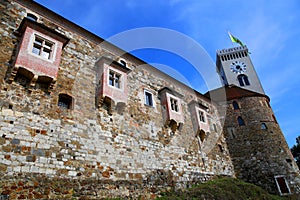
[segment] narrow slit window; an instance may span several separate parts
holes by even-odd
[[[245,123],[242,117],[240,116],[237,118],[239,126],[244,126],[245,124]]]
[[[234,100],[232,104],[234,109],[235,110],[236,110],[240,109],[238,103],[235,101]]]

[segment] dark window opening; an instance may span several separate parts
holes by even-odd
[[[120,60],[120,62],[125,68],[126,66],[126,62],[124,60]]]
[[[72,97],[66,94],[59,94],[58,106],[61,108],[66,109],[72,109]]]
[[[276,177],[276,180],[278,188],[281,194],[289,194],[290,192],[290,191],[288,187],[284,177]]]
[[[242,117],[240,116],[237,118],[239,126],[241,126],[245,125],[245,123]]]
[[[232,104],[234,109],[234,110],[238,110],[239,108],[239,104],[235,101],[234,100]]]
[[[223,146],[220,144],[218,144],[219,150],[220,152],[224,152]]]
[[[33,21],[37,21],[38,17],[37,19],[37,16],[33,15],[35,14],[29,13],[27,14],[27,18]]]
[[[262,131],[263,130],[267,130],[267,127],[265,123],[262,123],[261,126]]]
[[[178,125],[176,121],[174,120],[170,120],[169,124],[170,130],[171,128],[172,133],[175,133],[178,128]]]
[[[248,77],[246,75],[242,74],[243,75],[240,75],[237,77],[239,82],[240,86],[246,86],[244,85],[248,86],[250,85],[250,83]]]
[[[153,98],[152,93],[146,91],[144,92],[145,96],[145,104],[149,106],[153,106]]]

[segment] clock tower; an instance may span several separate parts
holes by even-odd
[[[221,79],[222,85],[235,85],[245,89],[253,91],[261,94],[265,94],[260,81],[249,56],[248,48],[245,46],[240,46],[232,48],[220,50],[217,51],[217,71]]]

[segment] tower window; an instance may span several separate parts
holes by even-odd
[[[263,130],[267,130],[267,127],[265,123],[262,123],[261,126],[262,131]]]
[[[245,124],[245,123],[242,117],[240,115],[237,119],[239,126],[244,126]]]
[[[151,106],[152,108],[153,104],[153,97],[152,93],[148,92],[149,91],[144,91],[145,103],[145,105]]]
[[[284,194],[289,194],[290,192],[289,186],[288,185],[284,177],[282,176],[275,176],[276,184],[281,195]]]
[[[58,106],[64,109],[72,109],[72,97],[66,94],[59,94]]]
[[[170,98],[171,108],[172,111],[179,112],[178,103],[178,101],[176,99]]]
[[[109,85],[114,86],[112,87],[120,88],[121,79],[121,75],[111,70],[109,72]]]
[[[241,75],[240,75],[237,77],[239,82],[240,86],[245,86],[246,84],[246,86],[250,85],[250,83],[247,76],[243,74]]]
[[[54,44],[38,36],[35,36],[35,39],[33,43],[32,53],[33,53],[42,57],[46,59],[51,59],[52,55],[52,51],[53,47]]]
[[[235,101],[234,100],[232,104],[234,109],[235,110],[236,110],[240,109],[238,103]]]

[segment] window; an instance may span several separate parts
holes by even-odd
[[[120,64],[124,66],[125,68],[126,66],[126,62],[124,60],[120,60]]]
[[[238,120],[238,124],[241,126],[245,125],[245,123],[242,117],[240,116],[236,119]]]
[[[72,97],[66,94],[59,94],[58,106],[61,108],[66,109],[72,109]]]
[[[199,119],[201,122],[205,122],[205,118],[204,113],[205,112],[199,111]]]
[[[267,127],[265,123],[262,123],[261,126],[262,131],[263,130],[267,130]]]
[[[33,53],[42,57],[46,59],[51,59],[52,55],[53,43],[50,42],[40,37],[36,36],[35,35],[35,39],[33,43],[32,53]]]
[[[152,93],[148,92],[149,91],[144,91],[145,101],[145,105],[150,106],[152,107],[153,105],[153,97]]]
[[[284,177],[282,176],[275,176],[276,184],[278,188],[281,195],[284,194],[289,194],[290,192],[290,190],[286,181]]]
[[[247,76],[243,74],[241,75],[240,75],[237,77],[239,82],[240,86],[245,86],[246,84],[246,86],[250,85],[250,83]]]
[[[121,80],[120,82],[121,75],[111,70],[109,72],[109,85],[113,86],[117,88],[121,88],[120,87]]]
[[[176,99],[170,98],[171,108],[172,111],[179,112],[178,101]]]
[[[213,124],[213,129],[216,133],[217,131],[217,129],[216,124]]]
[[[237,102],[235,101],[234,100],[232,104],[234,109],[234,110],[238,110],[239,108],[239,106]]]

